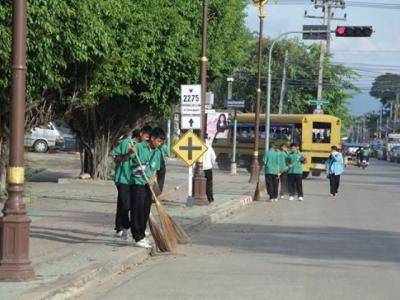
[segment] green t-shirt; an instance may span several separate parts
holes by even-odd
[[[114,182],[117,184],[134,184],[133,179],[131,175],[131,172],[132,162],[130,158],[129,160],[121,162],[116,163],[115,170],[114,178]],[[114,154],[115,156],[119,156],[126,155],[128,152],[131,143],[129,138],[125,138],[127,139],[122,140],[118,146],[114,149]]]
[[[370,149],[366,148],[362,150],[362,155],[366,157],[367,156],[369,156],[369,150]]]
[[[292,167],[288,169],[288,174],[295,174],[300,175],[298,174],[303,174],[303,165],[302,161],[304,158],[304,154],[300,152],[294,153],[296,152],[290,152],[288,158],[288,163],[292,165]]]
[[[161,159],[161,151],[158,149],[151,149],[148,142],[142,142],[137,144],[136,143],[137,152],[142,164],[143,169],[144,169],[148,179],[150,180],[155,172],[160,169]],[[133,183],[137,185],[146,185],[147,183],[146,179],[144,178],[138,161],[135,155],[131,156],[132,168],[132,173]]]
[[[279,151],[280,153],[280,160],[279,169],[279,173],[282,173],[287,172],[288,168],[287,164],[288,166],[289,153],[284,151]]]
[[[159,149],[161,153],[161,164],[160,162],[161,167],[165,167],[165,157],[166,157],[170,156],[170,152],[167,145],[165,144],[163,144]]]
[[[280,161],[281,163],[282,156],[278,150],[272,149],[265,153],[263,161],[264,161],[265,165],[265,174],[269,174],[278,175],[280,166]]]

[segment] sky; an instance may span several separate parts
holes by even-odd
[[[375,77],[388,72],[400,74],[400,35],[397,30],[400,30],[400,0],[358,0],[356,1],[346,1],[347,5],[346,10],[338,9],[334,11],[336,17],[342,17],[347,13],[347,21],[332,21],[333,30],[338,25],[363,25],[373,26],[374,32],[370,38],[339,38],[332,34],[331,49],[333,56],[332,62],[343,64],[356,70],[361,76],[354,84],[361,89],[361,92],[348,101],[352,115],[360,115],[372,111],[377,111],[381,105],[378,99],[372,97],[368,94]],[[321,9],[315,9],[310,0],[271,0],[266,7],[266,16],[264,26],[264,35],[273,38],[284,32],[291,31],[301,31],[303,25],[322,24],[322,20],[304,18],[305,9],[309,15],[322,15]],[[259,23],[257,7],[250,5],[247,10],[246,24],[251,31],[258,32]],[[380,4],[387,7],[387,4],[395,4],[398,9],[392,7],[383,9],[374,7],[362,7],[352,6],[357,3],[362,3],[363,5]]]

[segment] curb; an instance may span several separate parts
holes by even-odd
[[[232,215],[244,207],[250,205],[254,202],[252,195],[244,195],[237,201],[232,201],[233,203],[228,202],[220,208],[208,215],[201,218],[188,226],[184,229],[190,232],[196,232],[209,225],[220,222]]]
[[[98,263],[82,270],[64,277],[54,282],[45,284],[44,286],[35,288],[22,294],[17,296],[16,299],[21,300],[62,300],[69,299],[78,295],[92,284],[95,282],[108,279],[119,272],[133,265],[141,263],[148,258],[150,254],[150,250],[142,249],[138,249],[140,250],[123,257],[117,255],[109,259],[107,263]]]
[[[42,286],[33,289],[17,296],[17,300],[63,300],[70,299],[77,296],[94,283],[100,281],[105,281],[109,279],[113,276],[127,268],[140,263],[149,258],[151,254],[151,250],[139,249],[140,250],[125,256],[118,254],[111,258],[105,263],[98,263],[87,268],[63,277],[56,281],[51,283],[47,283]],[[196,232],[209,225],[220,222],[241,209],[253,203],[253,197],[249,195],[244,195],[237,201],[228,202],[209,215],[203,217],[184,228],[189,232]]]

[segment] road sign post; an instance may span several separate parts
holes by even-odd
[[[202,100],[201,93],[201,85],[182,85],[181,88],[181,129],[201,129],[201,104]]]
[[[229,100],[229,99],[225,101],[225,104],[226,108],[231,109],[238,109],[245,108],[245,100]]]
[[[186,132],[172,148],[175,153],[189,166],[191,166],[198,161],[208,148],[198,137],[193,131]]]
[[[191,206],[196,203],[193,200],[193,172],[192,167],[194,163],[198,161],[207,150],[207,146],[190,130],[180,138],[178,142],[173,146],[172,150],[189,166],[188,181],[188,192],[187,205]]]
[[[320,106],[329,104],[329,101],[328,100],[320,99],[311,99],[313,100],[308,100],[308,104],[311,105]]]

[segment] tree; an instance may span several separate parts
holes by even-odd
[[[152,119],[159,120],[170,114],[178,102],[181,83],[198,83],[202,1],[170,0],[163,1],[155,0],[138,1],[124,0],[93,0],[79,1],[57,0],[49,1],[33,0],[29,2],[28,43],[28,99],[36,107],[33,111],[54,113],[55,117],[62,117],[76,130],[86,154],[85,169],[94,178],[106,178],[109,172],[108,163],[109,153],[125,130]],[[209,80],[218,80],[224,72],[231,72],[236,65],[240,65],[246,56],[244,46],[248,37],[245,25],[245,0],[214,0],[210,2],[209,35]],[[8,75],[0,80],[1,103],[7,106],[9,87],[9,69],[6,63],[9,58],[10,47],[11,3],[6,0],[0,0],[1,7],[0,16],[0,47],[1,71]],[[30,119],[45,120],[37,112]]]
[[[284,101],[284,112],[289,113],[310,113],[314,109],[308,105],[307,100],[316,98],[318,81],[319,56],[320,50],[319,45],[314,45],[308,46],[297,39],[280,40],[275,45],[273,53],[272,70],[271,113],[277,113],[278,109],[282,77],[284,57],[286,50],[288,51],[287,78],[287,90]],[[357,74],[350,69],[340,65],[333,65],[330,61],[330,55],[325,58],[323,98],[329,100],[330,104],[324,109],[327,113],[339,116],[346,124],[350,120],[346,103],[346,99],[351,98],[352,94],[358,91],[356,87],[351,83],[352,79],[356,78]],[[249,50],[247,60],[237,68],[235,73],[225,75],[232,75],[235,79],[233,93],[234,98],[239,99],[245,99],[248,104],[246,110],[250,111],[254,111],[256,79],[256,63],[257,40],[255,35],[252,42],[249,46]],[[263,54],[264,60],[262,79],[262,89],[263,93],[261,106],[263,111],[265,106],[267,77],[267,67],[269,50],[272,44],[272,40],[267,39],[263,41],[265,46]],[[226,94],[226,81],[222,81],[216,90],[217,98],[223,99]],[[221,108],[223,103],[219,102]]]
[[[379,99],[384,106],[388,106],[388,104],[396,99],[396,95],[400,94],[400,75],[398,74],[387,73],[376,77],[371,88],[370,93],[371,96]]]

